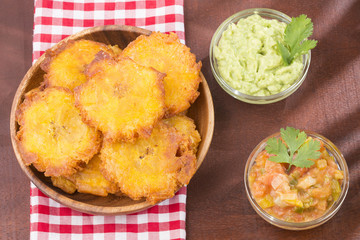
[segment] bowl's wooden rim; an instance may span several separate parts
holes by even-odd
[[[11,107],[10,124],[10,132],[11,140],[15,155],[21,168],[29,178],[44,194],[58,202],[68,207],[81,212],[97,215],[120,215],[138,212],[154,206],[155,205],[150,204],[145,201],[128,206],[120,206],[114,207],[102,206],[98,206],[81,202],[67,197],[57,192],[49,187],[36,176],[29,166],[25,165],[21,157],[16,140],[16,121],[15,117],[16,111],[23,99],[28,82],[31,77],[33,72],[40,67],[40,65],[45,58],[44,53],[32,66],[28,71],[22,80],[17,90]],[[208,126],[208,133],[204,139],[202,139],[203,145],[203,150],[198,154],[197,169],[198,169],[204,160],[210,146],[212,140],[214,129],[214,108],[211,93],[205,78],[201,72],[200,75],[204,89],[205,98],[209,100],[207,105],[209,117]],[[51,49],[54,49],[61,42],[67,41],[71,39],[78,39],[91,33],[102,31],[123,31],[134,32],[145,35],[151,34],[151,31],[137,27],[121,25],[108,25],[106,26],[99,26],[81,31],[62,40]]]

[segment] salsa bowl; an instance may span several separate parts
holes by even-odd
[[[304,230],[314,228],[323,224],[332,218],[339,210],[347,194],[349,186],[349,173],[347,164],[343,156],[339,150],[331,141],[317,133],[309,131],[304,131],[307,135],[307,136],[321,141],[326,151],[330,157],[334,159],[337,169],[343,172],[343,178],[340,186],[341,190],[338,195],[336,200],[332,202],[321,216],[309,221],[296,222],[294,221],[285,221],[270,214],[261,207],[259,203],[255,198],[250,183],[250,173],[252,168],[255,164],[255,161],[259,154],[264,151],[267,145],[267,141],[271,138],[280,138],[280,133],[273,134],[260,142],[251,153],[246,163],[244,177],[245,188],[248,200],[253,208],[264,220],[277,227],[289,230]]]

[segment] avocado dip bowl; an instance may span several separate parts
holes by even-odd
[[[255,104],[267,104],[279,101],[287,97],[296,91],[301,85],[305,79],[310,65],[311,55],[310,49],[306,54],[295,56],[293,62],[287,66],[283,62],[282,57],[278,49],[277,42],[281,42],[284,38],[284,31],[287,25],[291,22],[291,18],[285,14],[275,10],[262,8],[255,8],[238,12],[227,19],[220,25],[214,34],[210,46],[210,50],[209,54],[211,67],[214,76],[219,85],[230,95],[235,98],[244,102]]]

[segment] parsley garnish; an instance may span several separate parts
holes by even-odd
[[[269,160],[274,162],[281,163],[289,163],[288,172],[292,165],[303,168],[307,168],[313,165],[315,162],[308,159],[316,159],[320,157],[321,153],[319,152],[320,148],[320,142],[313,139],[307,140],[307,136],[305,132],[295,129],[291,127],[287,127],[285,131],[283,128],[280,131],[282,140],[277,138],[270,138],[267,142],[266,150],[269,154],[273,154],[275,156],[270,156]],[[283,140],[285,143],[284,145]]]
[[[290,65],[297,56],[305,54],[316,46],[317,42],[316,40],[305,40],[312,35],[313,31],[313,24],[310,18],[303,14],[298,17],[292,19],[292,20],[286,27],[285,32],[284,39],[283,43],[278,42],[277,45],[285,65]]]

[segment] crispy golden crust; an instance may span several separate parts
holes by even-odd
[[[148,137],[154,125],[164,116],[165,110],[163,80],[164,74],[160,73],[152,68],[144,67],[137,64],[129,58],[122,58],[115,60],[110,56],[103,52],[99,52],[94,60],[87,68],[86,73],[88,81],[74,90],[76,106],[80,109],[84,121],[102,131],[106,140],[111,141],[123,140],[126,141],[134,141],[138,136]]]
[[[200,75],[201,62],[197,63],[195,55],[191,53],[189,48],[182,44],[175,33],[165,34],[157,32],[154,32],[149,36],[142,35],[132,42],[123,50],[122,55],[130,57],[140,64],[146,66],[152,67],[159,71],[167,74],[164,80],[165,92],[165,101],[167,109],[166,117],[169,117],[184,111],[189,108],[191,103],[195,101],[199,94],[197,90],[201,81]]]
[[[122,49],[117,45],[108,45],[108,47],[112,49],[116,56],[120,55],[122,51]]]
[[[70,175],[83,168],[86,164],[99,150],[101,143],[101,133],[82,122],[79,111],[75,108],[74,104],[75,100],[72,92],[66,88],[56,87],[51,87],[44,90],[35,90],[26,95],[24,102],[20,105],[16,114],[16,118],[20,126],[17,137],[18,148],[23,159],[27,165],[33,164],[39,171],[44,172],[46,176],[55,176]]]
[[[195,155],[197,153],[197,149],[201,139],[199,132],[196,130],[196,126],[193,120],[190,118],[184,115],[176,115],[176,116],[166,119],[164,119],[164,122],[169,125],[176,128],[182,135],[184,139],[182,143],[180,148],[182,152],[192,151]]]
[[[86,78],[84,72],[86,65],[90,63],[94,59],[96,54],[100,51],[104,51],[111,55],[116,56],[113,49],[117,50],[119,48],[113,47],[113,48],[101,43],[88,40],[77,40],[79,41],[69,40],[70,41],[63,42],[54,50],[50,49],[46,51],[44,60],[40,67],[47,73],[44,77],[44,87],[55,86],[59,86],[68,88],[72,90],[77,86],[85,82]]]
[[[52,184],[57,187],[61,189],[65,192],[69,194],[72,194],[76,192],[77,188],[74,182],[70,180],[65,177],[61,176],[57,177],[51,177]]]
[[[160,121],[153,130],[150,138],[139,138],[135,143],[123,142],[118,142],[112,143],[108,142],[104,142],[101,152],[102,165],[104,170],[104,176],[108,179],[118,184],[122,192],[135,200],[145,197],[147,201],[153,204],[174,196],[176,190],[185,184],[188,184],[196,169],[196,157],[191,151],[183,152],[179,151],[180,145],[184,138],[176,129]]]
[[[78,192],[91,194],[101,196],[107,196],[109,193],[114,194],[120,191],[117,185],[105,179],[103,175],[100,170],[100,163],[101,161],[98,155],[95,155],[89,162],[84,169],[68,177],[53,177],[51,178],[53,185],[60,188],[66,192],[72,194],[77,190]]]

